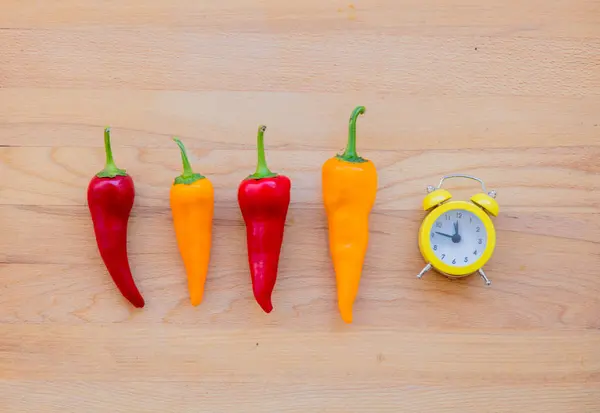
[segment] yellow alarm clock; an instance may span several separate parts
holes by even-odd
[[[420,278],[432,268],[450,278],[461,278],[478,272],[487,285],[492,284],[484,272],[483,267],[492,256],[496,243],[496,231],[490,216],[498,216],[499,206],[495,198],[497,193],[493,190],[488,192],[483,181],[473,176],[462,174],[453,174],[442,177],[437,187],[427,186],[428,195],[423,199],[423,209],[428,212],[421,225],[418,237],[419,248],[427,265],[416,277]],[[472,196],[469,201],[450,201],[452,196],[448,190],[440,188],[444,181],[451,178],[463,178],[475,180],[481,184],[483,191]]]

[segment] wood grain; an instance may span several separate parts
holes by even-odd
[[[283,1],[269,0],[195,1],[3,0],[0,23],[0,412],[383,412],[527,412],[588,413],[600,411],[600,97],[600,3],[596,0],[457,0]],[[422,281],[414,278],[423,265],[416,243],[424,188],[450,172],[474,173],[499,192],[498,247],[486,270],[494,285],[487,289],[477,277],[453,282],[431,272]],[[321,193],[320,166],[345,145],[348,114],[359,103],[368,108],[359,121],[359,151],[377,164],[380,186],[371,220],[370,244],[352,326],[344,325],[338,317]],[[292,178],[293,190],[272,314],[264,315],[254,302],[249,285],[243,224],[236,202],[236,186],[254,167],[255,127],[265,123],[269,165]],[[137,189],[128,245],[133,273],[148,304],[143,310],[133,310],[117,292],[98,256],[85,198],[87,183],[103,164],[102,127],[112,125],[116,161],[132,175]],[[194,166],[214,182],[216,202],[212,259],[204,302],[196,309],[189,305],[183,268],[175,246],[167,190],[180,170],[179,154],[170,137],[177,135],[188,145]],[[478,188],[456,180],[450,188],[457,199],[469,198]]]

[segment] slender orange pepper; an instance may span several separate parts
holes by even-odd
[[[170,202],[178,247],[186,270],[191,304],[195,306],[199,305],[203,299],[204,289],[210,258],[213,213],[214,209],[214,190],[211,182],[204,176],[198,173],[194,173],[191,166],[183,143],[179,139],[174,138],[181,151],[183,167],[183,173],[175,178],[170,191]]]
[[[371,161],[358,156],[356,149],[356,123],[357,117],[365,112],[365,107],[360,106],[354,109],[350,118],[348,142],[344,153],[328,159],[322,167],[322,185],[323,199],[328,221],[329,239],[329,247],[336,276],[338,303],[338,307],[342,318],[346,323],[351,323],[353,316],[352,309],[359,287],[363,264],[367,249],[369,233],[369,216],[375,201],[377,189],[377,174],[375,166]]]

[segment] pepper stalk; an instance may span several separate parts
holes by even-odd
[[[366,109],[364,106],[358,106],[353,111],[349,120],[349,125],[348,140],[347,145],[343,154],[337,156],[338,158],[348,162],[352,162],[357,163],[366,162],[366,160],[358,155],[356,149],[356,124],[358,116],[365,113]]]
[[[265,178],[274,177],[279,174],[273,172],[268,168],[265,155],[264,142],[264,133],[266,130],[266,125],[260,125],[258,129],[257,138],[257,153],[258,157],[256,170],[254,174],[248,176],[247,179],[261,179]]]
[[[110,178],[117,176],[127,176],[126,170],[118,168],[115,163],[113,157],[111,146],[110,137],[110,127],[106,127],[104,130],[104,142],[106,157],[106,161],[104,169],[97,173],[96,176],[103,178],[105,177]]]
[[[200,179],[204,179],[206,177],[199,173],[195,173],[192,168],[188,157],[186,149],[182,142],[175,136],[173,139],[180,149],[182,161],[183,169],[183,173],[175,178],[174,183],[177,184],[191,184],[196,181]]]

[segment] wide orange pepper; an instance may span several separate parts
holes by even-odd
[[[356,123],[357,117],[365,112],[365,107],[359,106],[352,113],[349,124],[349,133],[347,146],[343,154],[327,159],[322,168],[322,187],[324,204],[327,214],[329,234],[329,247],[336,276],[338,304],[342,319],[347,323],[351,323],[353,316],[352,309],[359,287],[363,264],[367,249],[369,234],[369,216],[375,201],[377,189],[377,174],[375,166],[371,161],[358,156],[356,149]]]
[[[212,224],[214,205],[214,190],[211,182],[201,174],[193,172],[183,143],[179,139],[174,138],[181,151],[183,167],[183,174],[175,178],[170,191],[170,202],[178,247],[186,269],[190,299],[193,306],[199,305],[203,299],[204,287],[207,275],[210,257],[212,232]]]

